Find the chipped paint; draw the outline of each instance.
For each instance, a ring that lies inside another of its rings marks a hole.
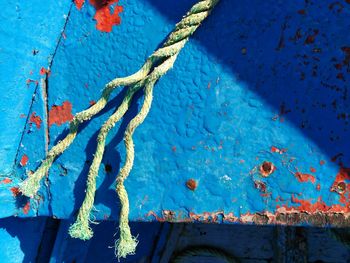
[[[12,182],[13,181],[9,178],[6,178],[2,180],[1,179],[0,183],[4,184],[8,184]]]
[[[49,126],[51,126],[54,124],[58,125],[59,126],[66,122],[68,122],[72,120],[73,119],[72,110],[72,105],[69,101],[65,101],[61,106],[59,105],[53,105],[50,110],[49,113]]]
[[[35,124],[37,129],[40,129],[42,121],[41,117],[37,115],[36,116],[36,112],[33,112],[30,117],[29,121],[31,122],[29,123],[33,123]]]
[[[296,172],[295,175],[299,182],[306,182],[311,181],[309,182],[315,183],[316,179],[314,175],[298,172]]]
[[[27,165],[29,158],[26,154],[23,154],[22,158],[21,156],[20,164],[22,167]]]
[[[90,4],[95,7],[96,12],[94,16],[94,18],[96,21],[96,28],[101,31],[104,32],[111,32],[113,27],[113,26],[118,25],[121,23],[121,19],[119,15],[123,10],[122,6],[117,5],[119,0],[89,0]],[[85,0],[75,0],[75,4],[78,9],[80,10],[84,4]]]
[[[30,207],[30,201],[28,201],[22,209],[23,213],[27,215],[29,213]]]

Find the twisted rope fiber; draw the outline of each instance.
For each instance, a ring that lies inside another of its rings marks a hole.
[[[220,0],[205,0],[199,2],[193,6],[187,14],[176,26],[174,31],[169,36],[163,47],[154,52],[146,61],[139,71],[127,77],[115,79],[106,84],[100,99],[94,105],[87,109],[76,114],[71,123],[69,134],[61,141],[56,144],[49,152],[46,158],[35,172],[20,184],[20,190],[24,196],[32,197],[36,194],[40,187],[40,182],[47,173],[56,157],[63,153],[75,139],[80,124],[90,119],[102,110],[106,105],[112,92],[116,87],[133,85],[148,75],[154,65],[161,58],[175,55],[183,48],[189,37],[198,28],[201,23],[209,14],[212,9],[217,3]]]
[[[172,263],[181,263],[186,262],[196,256],[212,256],[218,259],[220,259],[227,263],[239,263],[239,260],[234,257],[226,252],[218,248],[206,246],[197,246],[193,247],[190,247],[185,249],[174,255],[172,259],[169,261]]]
[[[71,226],[69,232],[71,236],[85,240],[90,239],[93,234],[89,225],[90,219],[90,214],[93,206],[96,188],[96,179],[103,155],[105,146],[105,141],[108,134],[111,129],[123,116],[129,107],[133,96],[141,87],[144,87],[145,97],[143,105],[140,111],[130,122],[125,132],[124,138],[126,150],[126,161],[118,176],[116,190],[121,202],[121,207],[119,227],[120,231],[120,237],[116,244],[116,255],[118,259],[134,253],[137,245],[137,239],[132,236],[128,223],[129,205],[127,193],[123,183],[129,174],[132,168],[134,159],[134,147],[132,137],[135,130],[143,121],[149,112],[152,100],[152,95],[153,87],[157,80],[167,72],[173,65],[179,53],[190,37],[200,25],[203,20],[208,16],[210,12],[219,0],[203,0],[194,5],[183,19],[179,22],[162,47],[153,53],[138,72],[130,76],[113,80],[106,85],[101,97],[96,104],[86,110],[76,114],[70,126],[70,132],[66,137],[50,150],[47,156],[35,173],[27,178],[20,186],[20,190],[24,195],[33,197],[40,187],[40,180],[45,176],[56,157],[60,155],[73,141],[77,134],[79,125],[85,121],[89,120],[105,107],[114,88],[120,86],[129,86],[127,92],[123,101],[112,116],[106,121],[100,130],[97,141],[96,153],[88,174],[86,194],[84,201],[79,211],[76,222]]]
[[[131,247],[134,252],[137,243],[136,239],[131,236],[131,232],[128,224],[129,204],[126,191],[124,187],[123,182],[129,173],[132,167],[134,156],[133,144],[132,139],[132,135],[137,126],[141,124],[149,111],[151,104],[153,87],[156,81],[172,67],[176,59],[177,55],[168,58],[161,66],[156,67],[152,73],[144,80],[129,88],[124,100],[113,115],[105,122],[100,131],[98,137],[98,142],[93,161],[88,174],[86,195],[82,205],[79,210],[76,222],[69,228],[69,233],[72,237],[87,240],[94,235],[89,225],[90,219],[90,214],[93,207],[96,188],[96,180],[101,162],[105,146],[105,141],[109,131],[121,118],[126,111],[132,97],[141,87],[145,85],[145,97],[143,105],[139,113],[131,120],[126,129],[124,138],[127,152],[126,162],[119,175],[117,190],[118,195],[121,201],[120,227],[120,238],[117,247],[123,248],[115,251],[127,251],[123,247],[129,247],[128,251],[132,254]],[[127,256],[125,252],[121,254]]]
[[[40,187],[40,182],[47,173],[56,157],[57,157],[65,151],[74,140],[77,134],[78,130],[80,124],[90,119],[101,111],[106,105],[113,90],[117,87],[122,86],[126,86],[131,85],[136,83],[145,77],[151,71],[153,63],[156,61],[156,58],[149,58],[142,67],[139,71],[127,77],[121,78],[117,78],[106,84],[100,99],[91,107],[76,114],[70,124],[70,130],[64,139],[60,141],[54,146],[51,149],[48,153],[46,159],[42,161],[41,165],[39,167],[36,171],[20,184],[20,190],[24,196],[32,197],[36,194]]]

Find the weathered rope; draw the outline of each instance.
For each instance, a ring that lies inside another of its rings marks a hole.
[[[70,124],[70,130],[66,137],[55,145],[51,149],[48,153],[46,159],[42,161],[42,162],[38,169],[25,180],[20,184],[20,190],[24,196],[32,197],[36,194],[40,187],[40,182],[47,173],[52,164],[56,157],[57,157],[65,151],[74,140],[77,134],[78,130],[80,124],[90,119],[101,111],[106,105],[113,90],[117,87],[122,86],[126,86],[131,85],[136,83],[145,77],[151,70],[156,58],[149,58],[139,71],[134,74],[127,77],[121,78],[117,78],[108,83],[105,87],[101,97],[95,104],[86,110],[77,113]]]
[[[196,246],[192,247],[189,247],[173,255],[172,259],[169,261],[172,263],[181,263],[188,262],[191,258],[193,262],[194,257],[199,256],[211,256],[222,260],[219,262],[234,263],[239,263],[240,261],[231,255],[221,249],[213,247],[205,246]]]
[[[135,130],[144,120],[149,112],[152,100],[152,94],[153,88],[158,79],[171,69],[179,53],[190,37],[210,13],[219,0],[203,0],[194,5],[183,19],[176,25],[174,30],[163,45],[149,57],[141,69],[133,75],[123,78],[118,78],[110,82],[106,85],[101,97],[96,104],[88,109],[76,114],[70,125],[70,130],[68,135],[51,149],[46,158],[35,172],[24,181],[20,186],[20,191],[25,195],[31,197],[35,195],[39,188],[41,179],[46,175],[55,158],[64,152],[75,139],[80,124],[90,119],[103,109],[107,103],[112,91],[119,86],[128,86],[127,92],[123,101],[112,116],[106,121],[100,130],[97,140],[97,146],[95,155],[88,174],[85,198],[79,212],[75,223],[70,227],[69,232],[72,237],[79,238],[85,240],[90,239],[93,234],[89,224],[95,196],[96,186],[96,180],[104,152],[106,139],[110,130],[124,115],[128,109],[135,93],[144,86],[145,98],[140,112],[130,121],[125,132],[124,139],[126,150],[126,161],[119,173],[116,185],[116,191],[121,201],[120,224],[119,222],[120,237],[116,244],[116,255],[118,259],[134,253],[137,243],[137,239],[131,235],[130,228],[128,224],[129,204],[127,193],[123,183],[129,174],[132,168],[134,159],[134,146],[132,136]]]

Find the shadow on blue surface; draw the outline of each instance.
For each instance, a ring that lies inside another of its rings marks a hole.
[[[346,84],[349,77],[350,67],[350,55],[349,50],[346,46],[350,44],[350,37],[347,33],[349,26],[350,7],[347,3],[339,4],[340,9],[331,1],[309,1],[277,2],[273,0],[246,2],[226,0],[222,0],[204,24],[193,37],[208,53],[213,55],[219,64],[225,65],[239,81],[248,83],[247,87],[257,94],[267,103],[276,109],[276,119],[281,121],[285,119],[293,123],[303,134],[314,142],[331,158],[341,152],[340,160],[345,166],[350,163],[349,155],[350,149],[346,143],[350,134],[349,125],[350,101]],[[160,0],[148,0],[149,3],[158,9],[160,13],[175,23],[179,21],[181,17],[196,1],[175,1],[170,7],[168,2]],[[216,35],[207,35],[206,28],[214,29]],[[327,18],[318,8],[328,11]]]
[[[133,222],[131,226],[133,234],[138,235],[139,243],[136,254],[120,260],[120,262],[156,263],[160,262],[167,263],[172,256],[190,246],[207,246],[221,248],[238,258],[243,262],[307,262],[314,263],[328,262],[332,263],[349,262],[350,252],[345,245],[338,241],[324,228],[244,225],[202,224],[182,224]],[[0,220],[0,243],[1,247],[0,262],[13,263],[26,262],[51,263],[116,262],[113,246],[116,237],[114,234],[117,227],[117,222],[111,221],[105,221],[93,226],[95,236],[89,241],[83,241],[76,239],[71,239],[66,232],[70,224],[69,220],[61,220],[42,217],[25,219],[11,217]],[[218,262],[216,257],[203,258],[194,257],[192,262]]]

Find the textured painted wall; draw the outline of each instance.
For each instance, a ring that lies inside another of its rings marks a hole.
[[[349,75],[350,47],[349,27],[350,5],[348,1],[255,1],[248,3],[223,0],[182,51],[173,69],[157,83],[151,112],[145,122],[135,133],[136,156],[134,168],[126,183],[130,198],[131,220],[208,221],[274,223],[348,224],[350,187],[348,138],[349,134],[349,99],[347,89]],[[44,74],[47,94],[38,106],[43,110],[27,121],[23,139],[24,148],[19,151],[19,157],[29,156],[25,166],[18,157],[12,181],[19,180],[26,171],[34,170],[43,154],[37,153],[39,144],[47,139],[50,147],[67,133],[68,123],[74,113],[86,108],[97,100],[104,84],[115,77],[133,73],[171,31],[174,25],[195,1],[164,2],[159,0],[139,1],[108,1],[108,5],[100,5],[95,1],[77,1],[69,13],[62,7],[68,19],[48,74]],[[124,93],[122,88],[105,110],[96,118],[83,127],[75,142],[55,163],[37,200],[30,200],[30,215],[52,215],[62,218],[68,218],[74,215],[82,202],[87,171],[94,152],[98,128],[120,102]],[[99,176],[94,215],[98,219],[116,218],[118,214],[118,201],[113,189],[115,176],[124,160],[123,131],[131,117],[135,115],[141,100],[134,102],[127,116],[108,138],[108,143]],[[36,126],[37,115],[44,121],[40,129]],[[9,205],[9,211],[16,211]]]

